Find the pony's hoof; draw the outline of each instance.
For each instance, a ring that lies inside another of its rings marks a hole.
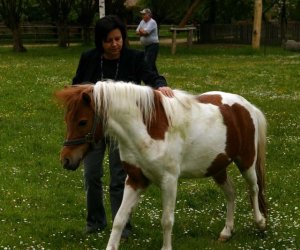
[[[110,246],[112,245],[108,246],[107,246],[106,250],[116,250],[118,249],[114,246]]]
[[[224,235],[220,235],[218,239],[219,242],[226,242],[231,239],[232,236]]]
[[[229,226],[227,224],[221,232],[218,239],[219,242],[225,242],[229,240],[229,238],[230,240],[234,232],[234,229],[232,225],[231,227]]]
[[[266,228],[266,220],[267,219],[263,218],[261,220],[257,222],[257,226],[259,230],[264,231]]]

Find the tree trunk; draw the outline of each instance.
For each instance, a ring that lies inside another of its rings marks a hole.
[[[18,52],[22,52],[27,51],[25,47],[23,46],[22,35],[21,37],[22,32],[20,27],[21,19],[24,10],[24,6],[25,4],[23,0],[1,0],[0,3],[0,13],[1,19],[10,30],[12,33],[13,41],[13,51]]]
[[[58,46],[61,47],[65,48],[68,47],[69,43],[69,36],[68,25],[64,22],[58,22],[57,26],[58,32]]]
[[[105,16],[105,0],[99,0],[99,17],[102,18]]]
[[[285,43],[287,39],[286,40],[287,26],[287,20],[286,1],[284,0],[281,7],[280,14],[280,27],[281,43],[282,45],[285,44]]]
[[[82,32],[83,40],[83,44],[88,45],[92,44],[91,43],[91,32],[89,27],[85,26],[84,26],[82,31],[83,33]]]
[[[184,27],[190,18],[197,9],[199,6],[202,1],[203,3],[203,0],[194,0],[192,4],[189,8],[186,14],[182,20],[180,22],[178,26],[180,27]]]
[[[252,36],[252,48],[257,49],[261,48],[260,47],[261,30],[262,16],[262,0],[255,0],[254,11],[253,31]]]
[[[22,33],[20,27],[17,28],[12,30],[13,42],[13,51],[18,52],[23,52],[27,51],[26,49],[23,45],[23,43],[21,33]]]

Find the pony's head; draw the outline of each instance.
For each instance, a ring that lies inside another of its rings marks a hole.
[[[95,114],[95,106],[93,96],[93,86],[88,84],[86,85],[82,85],[67,87],[55,93],[56,98],[61,101],[66,109],[65,117],[65,121],[67,129],[66,137],[60,156],[63,167],[69,170],[76,170],[79,166],[81,161],[89,150],[90,150],[92,145],[100,140],[103,135],[103,131],[98,118]]]

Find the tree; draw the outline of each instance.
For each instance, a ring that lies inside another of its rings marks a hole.
[[[101,18],[105,16],[105,0],[99,0],[99,17]]]
[[[99,6],[99,0],[78,0],[76,1],[76,5],[78,12],[78,20],[82,27],[83,33],[83,43],[87,45],[91,43],[91,36],[90,27],[93,23],[94,18]]]
[[[188,10],[186,14],[179,24],[179,27],[181,27],[185,26],[188,21],[194,13],[204,1],[205,0],[194,0],[191,5],[188,9]]]
[[[68,17],[72,7],[74,4],[75,0],[39,0],[49,14],[51,18],[56,24],[58,32],[58,46],[61,47],[67,47],[69,41],[68,36]]]
[[[171,0],[173,1],[165,0],[159,0],[161,1],[153,0],[142,0],[139,2],[139,6],[143,6],[140,8],[146,8],[144,7],[150,8],[153,14],[155,20],[157,21],[158,25],[164,23],[179,23],[185,13],[188,9],[190,5],[190,3],[194,1],[194,0],[183,1],[181,0]],[[176,8],[173,7],[176,6]]]
[[[125,4],[125,0],[106,0],[105,3],[105,13],[107,14],[111,14],[118,15],[122,20],[126,22],[127,11],[126,8]]]
[[[300,21],[300,0],[293,0],[292,2],[293,8],[290,8],[289,12],[290,16],[291,19],[294,20]],[[290,0],[289,2],[291,2]]]
[[[11,30],[13,39],[13,50],[17,52],[24,52],[27,50],[26,49],[23,45],[22,36],[21,25],[21,17],[25,6],[27,2],[26,0],[0,0],[0,13],[6,26]]]

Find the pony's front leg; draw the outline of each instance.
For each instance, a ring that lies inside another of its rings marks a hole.
[[[133,208],[138,202],[141,194],[143,190],[139,189],[136,190],[129,185],[125,184],[124,192],[122,202],[120,207],[115,217],[113,224],[112,230],[106,250],[117,250],[119,246],[121,235],[124,228],[128,220],[130,215]]]
[[[172,250],[172,240],[171,238],[172,230],[174,222],[174,214],[176,199],[177,191],[177,187],[178,177],[171,176],[167,176],[169,177],[164,178],[163,182],[161,186],[162,192],[162,202],[163,210],[161,224],[162,222],[163,234],[163,243],[162,250]]]

